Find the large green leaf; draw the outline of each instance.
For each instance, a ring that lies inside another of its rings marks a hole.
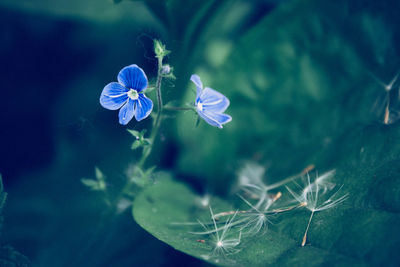
[[[350,196],[343,204],[334,208],[316,213],[310,229],[308,240],[309,244],[304,247],[299,246],[308,220],[309,212],[299,210],[275,219],[265,234],[242,238],[241,251],[236,254],[219,257],[211,257],[213,248],[208,237],[191,234],[190,232],[199,231],[199,226],[176,225],[175,223],[194,222],[198,219],[211,221],[208,209],[199,209],[196,203],[198,196],[186,186],[167,177],[160,177],[157,183],[140,194],[134,202],[133,214],[136,221],[145,229],[159,239],[184,252],[196,257],[219,265],[262,266],[273,264],[277,266],[317,266],[336,265],[340,266],[359,265],[377,265],[395,266],[400,259],[397,252],[400,241],[400,230],[398,226],[400,206],[399,196],[400,190],[399,180],[400,174],[400,145],[391,146],[387,145],[400,138],[400,129],[393,127],[372,126],[356,130],[338,144],[341,148],[339,152],[340,161],[334,183],[343,184],[341,192]],[[218,199],[212,199],[210,203],[215,212],[232,210],[232,203]],[[204,238],[205,243],[197,241]],[[356,142],[355,136],[360,136]]]

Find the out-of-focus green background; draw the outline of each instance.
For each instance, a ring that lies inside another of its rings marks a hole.
[[[399,124],[394,118],[391,125],[382,125],[382,102],[385,96],[384,90],[374,77],[387,84],[400,69],[400,22],[398,1],[338,1],[296,0],[169,1],[123,1],[117,4],[107,0],[36,0],[2,0],[0,4],[0,74],[1,88],[0,169],[8,195],[1,238],[2,243],[9,244],[28,257],[34,266],[198,266],[206,264],[170,248],[140,228],[134,221],[129,212],[120,214],[105,222],[105,226],[98,230],[98,223],[104,206],[100,197],[83,186],[79,179],[94,176],[94,166],[100,167],[107,177],[110,188],[119,185],[125,178],[130,166],[137,160],[139,154],[130,150],[132,139],[125,128],[142,129],[151,126],[150,118],[138,124],[134,120],[126,127],[118,124],[117,113],[103,109],[99,104],[99,97],[104,85],[114,80],[121,67],[135,63],[144,69],[152,83],[156,73],[156,61],[152,50],[154,38],[161,39],[172,52],[167,60],[175,69],[176,82],[167,82],[163,92],[166,102],[174,100],[181,104],[194,100],[193,86],[189,81],[190,75],[197,72],[205,84],[230,97],[231,105],[227,111],[234,119],[220,131],[202,122],[196,129],[196,118],[190,111],[168,119],[163,125],[151,162],[198,191],[228,195],[236,173],[243,161],[254,160],[267,167],[268,176],[275,180],[300,171],[310,163],[322,170],[335,168],[352,140],[358,140],[359,134],[378,129],[396,131]],[[377,207],[398,213],[400,202],[395,196],[400,190],[398,186],[393,191],[390,203]],[[398,102],[394,95],[392,101],[395,115]],[[393,148],[398,142],[395,138],[386,145]]]

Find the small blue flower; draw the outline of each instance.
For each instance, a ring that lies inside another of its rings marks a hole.
[[[148,82],[146,75],[143,70],[134,64],[125,67],[120,71],[117,78],[119,82],[113,82],[106,85],[101,94],[100,103],[105,109],[114,110],[120,109],[119,114],[119,124],[125,125],[135,116],[136,120],[140,121],[149,116],[153,108],[153,104],[151,100],[144,95],[143,91],[147,88]]]
[[[200,117],[204,119],[207,123],[211,125],[219,128],[223,128],[223,124],[230,122],[233,119],[228,115],[223,113],[227,108],[230,104],[229,99],[220,93],[208,87],[203,88],[203,85],[200,78],[197,74],[193,74],[190,80],[196,85],[197,89],[197,94],[196,98],[195,103],[196,110]]]

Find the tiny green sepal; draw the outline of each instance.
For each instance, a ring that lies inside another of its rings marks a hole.
[[[148,138],[144,138],[145,132],[146,134],[146,129],[143,130],[139,132],[140,131],[132,130],[128,129],[128,132],[132,134],[135,138],[134,142],[132,143],[131,148],[133,150],[138,149],[138,148],[147,146],[151,143],[149,139]]]
[[[154,42],[154,51],[156,55],[157,58],[162,58],[169,54],[170,52],[170,51],[166,49],[164,44],[159,40],[155,39]]]
[[[140,137],[140,132],[135,130],[127,129],[127,131],[131,134],[137,139],[141,138]]]

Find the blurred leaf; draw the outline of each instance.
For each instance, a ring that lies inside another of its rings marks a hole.
[[[131,149],[134,150],[140,147],[141,146],[141,142],[139,140],[135,140],[132,144]]]
[[[0,266],[9,267],[26,267],[30,266],[30,263],[28,259],[23,255],[9,246],[4,246],[0,247]]]
[[[82,178],[81,181],[83,184],[90,188],[90,190],[97,191],[102,191],[103,189],[100,184],[99,181],[98,181],[91,179]]]
[[[104,175],[98,167],[95,167],[95,176],[98,181],[102,181],[105,182],[105,177]]]
[[[387,1],[380,3],[371,0],[359,1],[288,1],[263,18],[233,45],[222,42],[205,51],[206,62],[198,65],[196,71],[202,78],[203,84],[219,91],[227,96],[232,102],[226,112],[234,118],[220,131],[202,122],[198,129],[191,127],[194,117],[181,113],[176,129],[182,149],[178,159],[178,172],[200,179],[206,179],[216,188],[225,188],[239,161],[252,159],[269,166],[268,175],[280,177],[300,171],[309,164],[331,169],[330,162],[324,161],[317,155],[325,154],[336,147],[335,141],[356,126],[382,121],[380,117],[372,111],[376,99],[385,92],[372,77],[371,72],[384,81],[390,81],[400,68],[400,49],[399,40],[396,36],[400,36],[400,18],[394,15],[393,10],[400,8],[399,1]],[[193,101],[192,85],[188,84],[185,102]],[[216,69],[214,60],[216,52],[221,55],[226,52],[230,53],[219,60]],[[382,33],[378,35],[371,34],[370,24]]]
[[[92,179],[82,178],[81,181],[83,184],[90,188],[90,190],[97,191],[105,191],[106,189],[106,182],[104,174],[101,171],[98,167],[95,167],[95,174],[96,180]]]
[[[157,166],[153,166],[147,169],[143,170],[137,166],[135,165],[133,168],[132,172],[127,175],[129,176],[131,181],[137,186],[142,187],[140,188],[145,187],[151,184],[153,184],[153,173],[156,167]],[[129,192],[133,193],[137,191],[138,190],[126,190]]]

